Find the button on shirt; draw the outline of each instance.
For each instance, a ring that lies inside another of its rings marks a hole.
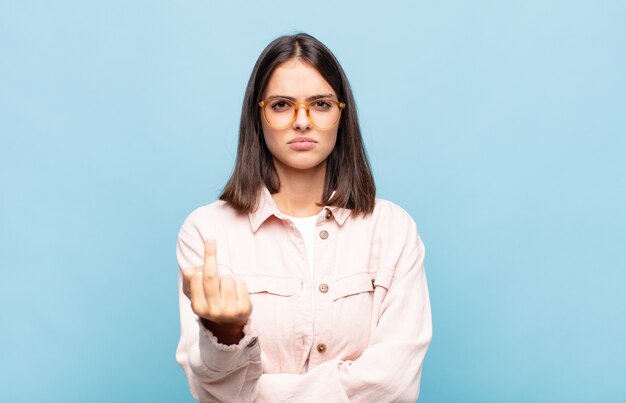
[[[267,189],[263,189],[257,211],[243,215],[221,200],[202,207],[189,214],[178,236],[177,255],[180,270],[203,265],[204,239],[216,239],[218,272],[231,274],[246,281],[253,306],[252,314],[244,329],[244,337],[239,344],[227,346],[219,343],[214,335],[199,324],[187,298],[182,291],[182,272],[179,271],[179,296],[181,331],[176,357],[187,376],[192,394],[202,402],[314,402],[413,402],[418,396],[422,365],[432,335],[430,303],[423,264],[424,248],[413,221],[405,211],[393,203],[377,198],[373,214],[354,216],[349,209],[326,205],[317,216],[313,250],[313,272],[309,268],[308,255],[301,234],[293,229],[288,217],[280,212]]]

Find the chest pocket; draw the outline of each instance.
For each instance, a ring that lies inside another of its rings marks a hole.
[[[341,331],[336,334],[349,335],[349,339],[344,343],[351,348],[345,352],[347,357],[358,357],[369,344],[378,323],[382,303],[391,285],[395,271],[391,269],[378,267],[373,270],[338,279],[331,285],[333,302],[336,305],[333,310],[335,316],[333,326]]]
[[[328,310],[332,318],[329,331],[333,335],[331,339],[334,345],[339,347],[338,354],[345,359],[350,360],[355,359],[360,356],[368,344],[374,291],[374,286],[371,275],[366,271],[358,273],[337,279],[329,284],[329,290],[332,300],[332,309]]]
[[[294,347],[296,340],[294,336],[295,330],[296,312],[294,307],[298,305],[294,301],[302,292],[302,281],[295,278],[284,278],[260,275],[245,275],[238,277],[246,283],[252,304],[251,322],[256,330],[262,347],[262,353],[263,371],[269,373],[291,372],[295,371],[293,364]]]

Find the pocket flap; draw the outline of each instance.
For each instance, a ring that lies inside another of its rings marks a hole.
[[[383,287],[388,290],[393,279],[394,271],[387,268],[381,268],[378,268],[374,274],[375,278],[374,279],[374,285]]]
[[[259,293],[264,292],[284,296],[289,296],[298,294],[301,289],[302,284],[300,280],[293,278],[281,278],[269,276],[239,276],[246,284],[250,293]]]
[[[370,274],[366,272],[363,272],[336,280],[331,286],[331,289],[333,293],[333,300],[343,297],[364,292],[370,292],[374,289],[372,280]]]

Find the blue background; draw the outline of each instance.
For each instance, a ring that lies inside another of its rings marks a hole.
[[[380,196],[392,200],[411,212],[425,241],[435,335],[425,363],[420,402],[626,402],[626,246],[626,3],[619,1],[508,1],[325,2],[101,1],[1,1],[0,6],[0,245],[1,263],[0,402],[192,402],[183,374],[173,359],[178,333],[175,245],[178,229],[188,212],[215,199],[233,167],[240,108],[246,82],[260,50],[278,35],[303,30],[319,38],[335,52],[352,82]]]

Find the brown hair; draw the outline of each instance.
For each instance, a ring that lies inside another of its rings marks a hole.
[[[256,207],[260,188],[265,185],[272,194],[280,190],[280,182],[273,163],[272,155],[265,143],[260,120],[260,110],[258,103],[273,70],[280,64],[292,58],[299,58],[316,68],[337,94],[339,100],[346,104],[339,123],[336,145],[327,159],[325,182],[321,205],[332,205],[353,210],[355,214],[368,214],[372,212],[375,204],[375,185],[364,147],[358,120],[354,98],[347,78],[339,63],[330,50],[316,38],[304,33],[299,33],[294,35],[282,36],[271,42],[260,55],[251,74],[245,93],[241,115],[237,156],[234,170],[220,197],[240,212],[252,212]]]

